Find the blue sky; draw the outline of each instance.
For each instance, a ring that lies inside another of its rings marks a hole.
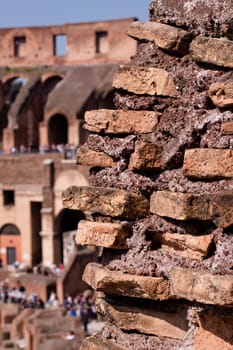
[[[74,23],[107,20],[122,18],[135,17],[142,21],[148,20],[148,7],[152,0],[1,0],[0,21],[0,28],[52,25],[58,25],[66,23]]]

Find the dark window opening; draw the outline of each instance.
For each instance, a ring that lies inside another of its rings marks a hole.
[[[20,235],[20,232],[18,228],[13,224],[7,224],[3,226],[0,231],[0,235]]]
[[[95,42],[96,48],[96,53],[99,54],[103,54],[108,53],[109,49],[108,36],[108,32],[106,31],[99,31],[95,33],[95,38],[96,44]]]
[[[67,36],[64,34],[53,35],[53,52],[54,56],[66,56],[67,52],[66,53],[67,40]]]
[[[25,57],[24,49],[26,42],[26,37],[24,36],[17,36],[19,37],[14,37],[14,57]]]
[[[3,193],[3,203],[5,206],[8,205],[14,205],[15,200],[14,195],[14,191],[12,190],[4,190]]]

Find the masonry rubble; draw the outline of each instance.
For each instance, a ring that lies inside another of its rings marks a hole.
[[[80,222],[76,238],[77,244],[102,246],[98,263],[88,263],[83,276],[84,281],[100,293],[96,304],[98,312],[106,318],[107,322],[101,332],[85,340],[80,349],[149,350],[155,349],[196,350],[233,350],[233,322],[232,318],[233,296],[233,159],[232,155],[233,139],[232,88],[233,78],[232,65],[233,49],[232,0],[203,0],[191,2],[187,0],[154,0],[149,7],[150,22],[132,22],[127,34],[138,41],[138,50],[128,66],[120,65],[113,79],[116,111],[104,109],[86,112],[84,128],[90,132],[88,140],[77,152],[77,164],[90,165],[89,187],[72,186],[63,192],[64,207],[92,212],[92,220]]]

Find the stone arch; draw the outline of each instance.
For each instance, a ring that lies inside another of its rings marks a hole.
[[[51,116],[48,122],[48,141],[49,145],[67,144],[68,142],[68,122],[66,117],[62,114],[56,114],[52,116]]]
[[[20,235],[20,231],[17,227],[16,225],[12,224],[8,223],[10,224],[6,224],[1,227],[0,231],[0,235]]]
[[[4,266],[5,264],[9,265],[13,264],[16,260],[20,262],[21,262],[21,236],[20,231],[17,226],[11,223],[6,223],[8,224],[3,225],[0,230],[0,245],[1,249],[0,254],[0,258]]]
[[[55,78],[59,78],[61,81],[64,77],[64,75],[58,72],[47,72],[43,74],[42,74],[41,78],[41,82],[44,83],[48,80]]]

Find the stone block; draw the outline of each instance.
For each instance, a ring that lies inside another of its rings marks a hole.
[[[212,220],[218,227],[225,228],[231,227],[233,224],[233,193],[230,191],[227,191],[223,192],[218,192],[211,195],[210,215],[211,215]]]
[[[208,255],[211,245],[213,241],[213,234],[204,235],[200,236],[195,236],[188,234],[181,234],[165,232],[161,234],[155,233],[155,240],[159,242],[163,249],[169,249],[173,251],[177,255],[187,258],[202,260]]]
[[[93,150],[89,148],[87,144],[84,144],[77,149],[77,154],[76,163],[80,165],[102,167],[102,168],[109,167],[113,167],[115,163],[112,157],[111,157],[103,152],[98,152]]]
[[[159,47],[166,50],[180,54],[183,54],[187,52],[189,46],[189,42],[191,41],[190,35],[187,31],[168,25],[162,23],[154,22],[144,22],[136,21],[131,23],[126,34],[135,39],[140,40],[152,41]]]
[[[220,108],[224,108],[231,107],[233,106],[233,82],[215,82],[217,83],[212,83],[209,89],[208,94],[214,105]]]
[[[190,220],[194,219],[199,220],[210,220],[211,218],[209,211],[209,200],[203,196],[198,195],[190,193],[184,193],[164,191],[157,191],[152,194],[150,200],[150,209],[151,213],[164,217],[168,217],[179,220]]]
[[[131,170],[149,170],[147,171],[156,170],[160,170],[164,168],[166,164],[162,161],[161,156],[161,150],[158,146],[151,143],[141,141],[137,141],[135,144],[135,149],[134,153],[131,154],[128,169]]]
[[[121,271],[112,271],[99,265],[95,263],[89,263],[86,267],[83,276],[83,280],[88,284],[94,289],[108,294],[133,297],[138,298],[142,298],[158,300],[166,300],[171,297],[170,290],[169,281],[161,277],[155,277],[132,275],[120,272]]]
[[[194,337],[194,350],[202,350],[204,346],[205,349],[217,350],[221,349],[228,350],[233,350],[233,337],[232,339],[233,331],[233,324],[232,315],[229,313],[228,315],[224,315],[224,312],[220,313],[203,313],[205,312],[200,313],[196,312],[196,319],[198,323],[199,327],[196,331]]]
[[[108,340],[101,338],[101,336],[97,334],[87,338],[82,344],[80,348],[80,350],[127,350],[127,348],[120,345],[110,340]]]
[[[185,151],[183,166],[183,172],[185,176],[194,178],[205,179],[211,179],[209,180],[224,178],[229,178],[233,177],[233,151],[229,149],[210,149],[205,148],[201,149],[189,149]]]
[[[78,228],[76,238],[76,243],[82,245],[93,245],[107,248],[120,249],[126,249],[128,248],[126,240],[130,235],[130,229],[129,225],[126,225],[122,223],[110,223],[96,222],[81,220],[78,225]]]
[[[130,219],[138,218],[147,216],[149,212],[149,202],[144,196],[131,192],[123,190],[110,188],[94,187],[90,187],[86,186],[82,187],[75,186],[71,186],[63,192],[63,206],[66,208],[90,212],[99,213],[103,215],[109,215],[113,217],[120,217]]]
[[[120,134],[149,133],[155,131],[160,117],[161,113],[153,111],[136,111],[130,110],[126,111],[120,110],[116,110],[100,109],[98,110],[87,111],[84,116],[85,120],[84,128],[91,132],[95,132],[99,133],[102,132],[106,134]]]
[[[202,271],[198,271],[177,267],[172,270],[171,275],[171,288],[172,292],[176,297],[183,298],[188,300],[200,302],[205,304],[209,304],[223,306],[228,306],[233,307],[233,275],[226,275],[222,276],[218,275],[214,275],[208,272]]]
[[[220,39],[201,36],[197,36],[192,42],[190,46],[190,53],[194,60],[205,63],[228,68],[233,68],[233,42],[229,40],[225,39]]]
[[[175,85],[174,80],[171,74],[164,69],[133,66],[120,65],[117,71],[114,76],[113,83],[113,87],[117,89],[123,89],[136,94],[141,95],[147,94],[148,95],[154,95],[172,97],[178,97],[179,95]]]
[[[183,307],[178,307],[175,313],[173,309],[171,312],[166,311],[162,311],[162,308],[149,308],[134,306],[127,306],[122,304],[114,304],[114,302],[108,302],[100,298],[97,298],[96,303],[97,311],[106,317],[124,331],[136,331],[143,334],[153,335],[161,337],[166,337],[176,339],[183,339],[188,328],[187,315],[187,310]]]
[[[233,135],[233,122],[229,121],[231,122],[225,122],[221,124],[221,135]]]

